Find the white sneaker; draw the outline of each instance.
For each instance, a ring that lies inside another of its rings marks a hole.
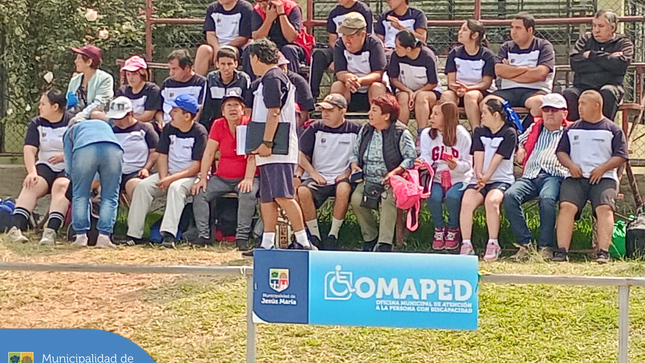
[[[103,234],[99,234],[98,239],[97,237],[96,247],[101,248],[110,248],[112,249],[116,248],[116,245],[112,243],[109,237],[109,236]]]
[[[87,247],[88,243],[88,238],[86,234],[81,234],[83,235],[77,235],[75,236],[75,240],[72,244],[73,246],[80,247]]]
[[[50,228],[45,228],[43,231],[42,237],[39,243],[39,244],[44,245],[51,245],[55,244],[55,240],[57,235],[56,231]]]
[[[14,226],[7,232],[7,234],[9,238],[12,243],[25,243],[29,242],[29,239],[22,234],[21,230]]]

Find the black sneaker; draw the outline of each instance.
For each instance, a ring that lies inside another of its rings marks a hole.
[[[237,247],[239,251],[248,251],[249,249],[248,241],[247,240],[237,239],[235,241]]]
[[[386,243],[377,243],[374,249],[375,252],[392,252],[392,244]]]
[[[127,246],[144,245],[145,243],[144,239],[130,237],[126,236],[126,240],[116,241],[115,240],[115,244],[120,245]]]
[[[329,235],[323,240],[322,244],[326,250],[338,250],[338,240],[335,236]]]
[[[557,262],[568,262],[569,260],[568,251],[564,248],[560,248],[555,250],[554,249],[552,261]]]
[[[372,240],[374,241],[364,242],[363,247],[363,251],[374,251],[374,249],[377,243],[377,240]]]
[[[256,247],[255,249],[243,252],[242,253],[243,256],[248,257],[253,257],[254,255],[254,251],[257,250],[265,250],[264,248],[260,247]],[[273,247],[268,250],[274,249]]]
[[[195,246],[202,247],[207,246],[211,246],[212,244],[211,240],[209,238],[197,237],[196,239],[189,241],[190,245]]]
[[[319,250],[325,249],[324,248],[323,244],[321,241],[317,236],[313,235],[311,235],[310,238],[310,242]]]
[[[599,249],[596,256],[596,262],[599,264],[604,264],[608,263],[610,259],[609,252],[605,250]]]
[[[164,233],[162,243],[161,241],[160,247],[165,248],[175,248],[176,246],[176,240],[174,236],[172,234],[168,233]]]

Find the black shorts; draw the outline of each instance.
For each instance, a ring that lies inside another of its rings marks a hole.
[[[307,187],[310,191],[312,195],[316,209],[318,209],[326,202],[328,198],[336,196],[336,186],[342,183],[346,183],[350,184],[348,180],[343,180],[336,184],[330,185],[318,185],[313,179],[309,179],[304,181],[301,186]]]
[[[503,193],[510,188],[511,184],[502,182],[491,182],[493,183],[486,184],[479,192],[485,197],[490,191],[495,190],[499,190]],[[472,184],[467,187],[467,189],[475,189],[476,185]]]
[[[260,174],[260,189],[259,191],[261,203],[269,203],[274,202],[276,198],[294,198],[294,188],[293,181],[295,172],[296,164],[280,163],[272,163],[259,166]]]
[[[562,183],[560,190],[560,203],[567,202],[574,204],[579,208],[575,219],[579,219],[582,210],[588,200],[590,201],[594,212],[597,207],[603,205],[609,205],[615,211],[615,202],[617,195],[617,183],[614,179],[608,178],[602,178],[598,184],[590,184],[588,178],[566,178]]]
[[[61,178],[67,178],[65,171],[56,172],[51,169],[48,165],[44,164],[37,164],[36,167],[37,174],[45,180],[48,186],[48,190],[47,193],[50,193],[53,184],[56,179]]]
[[[363,93],[357,92],[352,94],[351,95],[351,100],[348,106],[348,112],[365,112],[369,111],[370,107],[369,97],[367,92]]]
[[[502,90],[498,90],[493,93],[493,95],[500,97],[508,101],[511,107],[525,107],[526,100],[533,96],[540,95],[544,95],[547,93],[541,90],[527,88],[511,88],[513,89]]]
[[[126,174],[122,174],[120,187],[120,191],[123,192],[125,191],[125,187],[128,181],[135,178],[138,178],[138,173],[140,172],[134,172],[132,173]]]

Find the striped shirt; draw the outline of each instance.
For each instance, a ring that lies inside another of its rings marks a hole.
[[[526,164],[523,175],[524,178],[532,179],[537,177],[542,170],[550,175],[564,178],[570,175],[568,171],[559,161],[556,154],[556,149],[565,130],[562,126],[559,130],[550,131],[543,126],[534,148]],[[519,144],[523,147],[532,129],[537,124],[532,124],[519,138]]]

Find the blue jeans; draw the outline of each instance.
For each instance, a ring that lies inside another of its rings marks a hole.
[[[431,212],[435,227],[436,228],[444,228],[445,224],[443,216],[443,211],[442,202],[445,200],[446,207],[448,211],[448,228],[455,229],[459,228],[459,220],[461,204],[461,200],[464,193],[465,189],[462,189],[463,183],[460,182],[453,185],[445,192],[445,197],[440,183],[432,183],[430,198],[427,200],[428,208]]]
[[[88,145],[76,150],[72,153],[71,168],[71,179],[73,187],[72,208],[72,226],[78,235],[85,233],[90,229],[89,201],[92,183],[96,174],[99,174],[101,186],[101,199],[99,217],[97,228],[100,233],[108,235],[112,233],[116,220],[119,201],[119,193],[122,170],[122,150],[118,145],[107,142],[102,142]]]
[[[545,173],[541,173],[534,179],[521,178],[517,179],[513,185],[506,191],[504,201],[504,206],[512,231],[521,245],[527,245],[533,238],[531,232],[527,226],[521,205],[525,202],[537,197],[539,198],[539,212],[540,216],[539,243],[540,247],[554,247],[554,232],[556,220],[556,210],[560,187],[563,179]]]

